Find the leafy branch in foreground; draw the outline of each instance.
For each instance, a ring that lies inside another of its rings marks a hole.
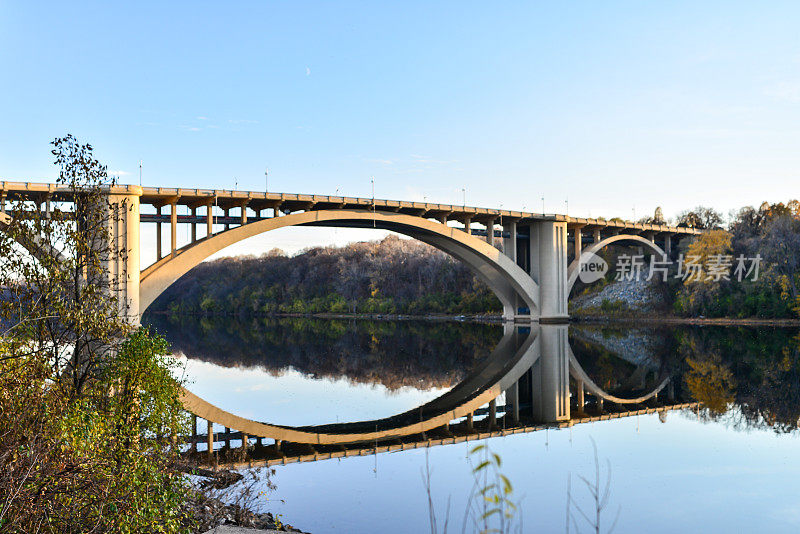
[[[522,517],[518,502],[512,501],[513,487],[508,477],[501,472],[502,460],[499,454],[492,452],[486,444],[481,444],[474,447],[469,451],[468,460],[473,478],[473,484],[467,500],[462,526],[462,532],[467,532],[468,525],[472,525],[472,531],[481,534],[503,534],[523,531]],[[439,534],[431,487],[431,472],[428,455],[426,449],[426,465],[423,471],[423,479],[426,489],[429,511],[429,521],[432,534]],[[442,534],[447,533],[449,523],[450,499],[449,497]],[[477,463],[472,462],[475,457]]]

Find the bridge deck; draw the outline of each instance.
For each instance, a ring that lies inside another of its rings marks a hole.
[[[329,209],[374,209],[443,220],[466,221],[480,223],[509,221],[522,224],[540,221],[552,221],[567,222],[569,227],[583,227],[587,230],[596,229],[693,235],[699,233],[698,229],[658,224],[642,224],[629,221],[574,217],[563,214],[550,214],[460,205],[355,197],[275,192],[239,191],[220,189],[203,189],[148,187],[132,185],[118,185],[110,188],[111,193],[140,195],[140,203],[158,208],[172,204],[192,208],[210,206],[224,210],[238,209],[251,210],[256,217],[264,210],[269,209],[286,213],[301,211]],[[56,202],[70,201],[73,193],[69,188],[50,183],[0,181],[0,197],[11,200],[28,199],[43,202],[48,198]],[[182,222],[191,222],[183,218]]]
[[[259,438],[246,455],[240,447],[225,447],[215,450],[214,464],[232,468],[284,465],[292,463],[310,462],[338,458],[361,456],[439,446],[540,431],[555,428],[568,428],[576,425],[657,413],[698,408],[700,403],[691,402],[619,411],[593,415],[581,414],[561,423],[541,424],[523,421],[507,427],[503,417],[499,418],[496,425],[491,429],[484,428],[484,421],[476,421],[474,428],[467,428],[465,423],[432,430],[425,435],[412,435],[386,442],[370,444],[360,443],[335,446],[283,443],[279,449],[274,445],[262,445]],[[207,451],[193,452],[189,451],[186,458],[201,465],[210,465]],[[238,432],[214,434],[214,443],[241,439],[242,435]],[[186,441],[206,443],[206,435],[199,435]]]

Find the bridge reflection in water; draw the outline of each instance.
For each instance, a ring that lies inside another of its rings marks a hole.
[[[589,376],[573,353],[569,343],[567,325],[535,325],[524,327],[505,324],[501,338],[489,357],[484,359],[455,386],[437,398],[406,412],[380,419],[343,423],[302,426],[277,425],[243,418],[214,406],[188,391],[184,392],[184,404],[193,414],[193,435],[188,437],[190,448],[188,454],[201,462],[240,463],[247,465],[271,465],[391,452],[571,426],[577,424],[694,407],[698,404],[677,402],[670,372],[666,368],[652,369],[638,365],[632,375],[618,382],[638,385],[623,392],[610,393],[604,390]],[[225,432],[213,432],[213,423],[224,426]],[[205,419],[204,429],[197,427]]]

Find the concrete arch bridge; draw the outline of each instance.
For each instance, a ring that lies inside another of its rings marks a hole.
[[[337,196],[119,185],[107,188],[109,203],[124,207],[112,225],[117,248],[124,252],[108,270],[114,275],[122,310],[134,323],[162,291],[209,256],[241,240],[276,229],[293,226],[361,227],[390,230],[424,241],[465,263],[493,290],[503,304],[503,317],[506,321],[552,323],[568,321],[568,296],[578,276],[580,255],[623,241],[651,249],[654,253],[670,255],[679,240],[699,234],[696,229],[641,223],[445,204]],[[0,229],[7,220],[6,203],[29,201],[44,216],[54,203],[68,205],[75,202],[76,192],[55,184],[23,182],[0,182]],[[140,226],[147,224],[156,225],[156,261],[150,266],[141,265]],[[190,226],[189,240],[179,240],[178,226]]]
[[[390,230],[419,239],[466,263],[497,295],[503,305],[506,335],[486,367],[449,393],[411,413],[401,414],[383,421],[355,424],[347,428],[291,428],[250,421],[224,412],[186,391],[184,398],[185,407],[196,415],[248,435],[267,437],[280,441],[331,446],[394,439],[449,426],[450,422],[463,417],[469,422],[475,411],[486,405],[491,421],[496,414],[496,398],[505,392],[512,421],[522,405],[528,403],[534,420],[550,424],[570,420],[569,375],[580,385],[575,392],[581,407],[584,392],[620,405],[646,402],[667,385],[666,381],[650,394],[632,399],[617,398],[601,390],[576,364],[567,343],[568,298],[578,276],[581,255],[626,240],[660,254],[670,255],[676,242],[700,233],[695,229],[528,212],[441,204],[320,195],[150,187],[126,185],[107,187],[107,196],[114,219],[110,222],[115,249],[120,251],[119,257],[108,263],[109,276],[120,303],[120,313],[136,324],[144,311],[165,289],[209,256],[239,241],[275,229],[293,226],[321,226],[378,228]],[[81,195],[65,187],[46,183],[0,182],[0,230],[10,222],[6,204],[24,201],[35,208],[27,216],[47,216],[54,203],[69,208]],[[156,225],[156,262],[146,267],[141,266],[140,227],[144,224]],[[179,243],[178,225],[189,225],[191,238]],[[166,226],[169,246],[165,248],[163,230]]]

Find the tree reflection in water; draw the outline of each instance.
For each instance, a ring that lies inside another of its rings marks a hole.
[[[259,368],[278,376],[291,368],[313,378],[348,379],[354,383],[380,384],[393,391],[406,386],[422,390],[454,387],[494,349],[504,330],[498,323],[472,323],[449,321],[394,321],[297,317],[236,318],[230,317],[183,317],[179,319],[150,314],[146,320],[167,337],[176,353],[224,367]],[[709,420],[721,420],[737,427],[771,428],[778,432],[796,431],[800,417],[800,335],[797,329],[681,326],[665,328],[641,328],[577,325],[570,328],[570,346],[585,372],[603,389],[622,398],[651,390],[665,376],[672,376],[671,390],[677,401],[702,401],[702,415]]]
[[[391,390],[409,386],[421,390],[451,387],[459,382],[473,367],[490,353],[502,336],[502,327],[496,323],[467,323],[451,321],[390,321],[354,319],[325,319],[306,317],[273,317],[240,319],[227,317],[183,317],[178,321],[158,315],[149,315],[146,320],[169,340],[175,353],[224,367],[260,368],[278,377],[290,368],[315,378],[347,379],[355,383],[380,384]]]
[[[608,347],[620,349],[616,341],[635,332],[634,337],[647,340],[649,365],[658,365],[673,376],[675,387],[683,390],[685,399],[703,403],[702,415],[709,420],[720,420],[738,428],[771,428],[777,432],[791,432],[797,430],[800,417],[800,334],[793,328],[690,326],[642,329],[585,327],[576,328],[572,338],[573,350],[586,370],[612,390],[620,385],[620,377],[630,373],[637,367],[627,359],[618,357],[621,351],[611,352]],[[590,336],[580,335],[581,330],[591,332]],[[594,343],[585,342],[588,336]]]

